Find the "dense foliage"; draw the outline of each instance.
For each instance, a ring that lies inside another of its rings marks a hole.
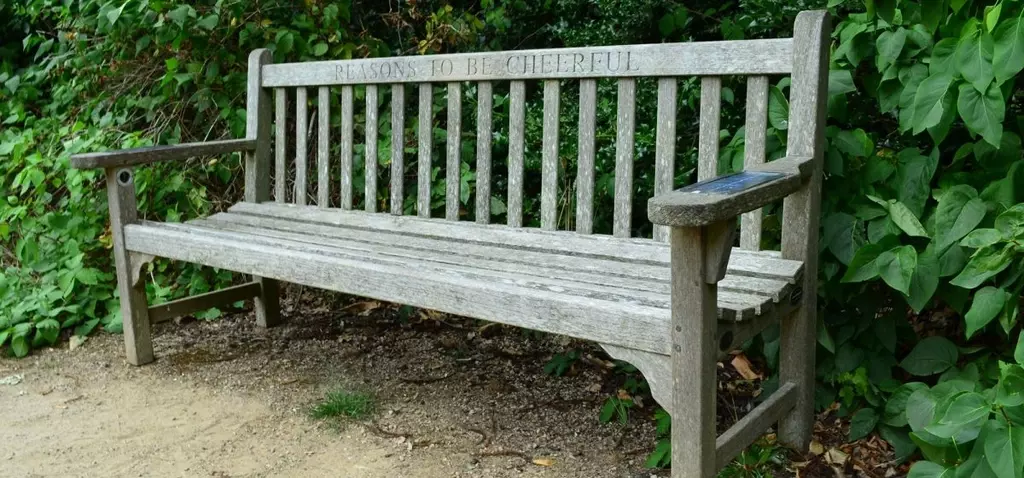
[[[685,2],[672,0],[452,1],[411,2],[389,7],[378,2],[320,1],[32,0],[0,4],[0,289],[0,347],[19,357],[66,334],[119,329],[102,182],[97,172],[69,170],[67,156],[79,151],[242,136],[244,125],[245,59],[252,48],[271,47],[275,61],[542,47],[789,36],[796,11],[825,6],[835,13],[821,247],[818,404],[823,409],[838,403],[837,413],[850,418],[852,440],[878,430],[903,460],[921,450],[911,476],[1020,476],[1024,471],[1024,346],[1017,346],[1024,271],[1024,169],[1020,86],[1024,64],[1024,4],[1018,0],[880,0]],[[139,208],[147,218],[174,222],[216,211],[240,196],[240,162],[234,156],[139,168]],[[233,280],[229,273],[159,261],[146,272],[152,301],[204,292]],[[600,82],[598,107],[597,202],[611,204],[614,166],[615,83]],[[737,169],[743,161],[743,81],[730,78],[725,85],[720,172]],[[641,81],[637,101],[636,172],[653,171],[654,89]],[[780,157],[786,144],[788,79],[776,79],[770,95],[769,157]],[[677,182],[693,180],[696,127],[681,121]],[[563,114],[563,189],[571,190],[575,174],[575,118]],[[774,368],[778,354],[778,331],[771,329],[747,346]],[[696,118],[700,83],[690,80],[680,83],[680,118]],[[467,214],[472,214],[473,139],[466,139],[461,175]],[[539,191],[539,148],[527,148],[527,194]],[[778,244],[778,205],[767,208],[765,246]],[[380,171],[390,165],[389,118],[381,118]],[[491,210],[497,221],[504,212],[502,178],[498,170]],[[559,206],[560,227],[572,228],[573,193]],[[597,232],[609,232],[611,207],[596,207]],[[527,144],[540,144],[540,119],[530,116],[527,125]],[[637,202],[635,233],[650,234],[642,201]],[[627,413],[630,401],[618,397],[605,411],[609,418]],[[435,206],[443,209],[444,171],[436,168]],[[636,186],[641,197],[651,194],[653,177],[640,173]],[[507,101],[497,97],[495,124],[507,124]],[[527,223],[538,223],[539,203],[526,201]],[[476,93],[467,87],[463,103],[470,118]],[[444,122],[437,120],[435,145],[444,146]],[[563,104],[573,104],[574,88],[563,88]],[[500,158],[504,145],[499,130],[494,155]],[[446,97],[435,94],[435,112],[444,108]],[[661,413],[658,429],[667,436],[668,422]],[[666,464],[667,454],[652,456],[654,465]],[[405,162],[415,171],[414,153]],[[633,381],[630,394],[643,388]]]

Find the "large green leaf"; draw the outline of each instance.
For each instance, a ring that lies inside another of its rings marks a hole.
[[[868,244],[858,248],[847,270],[841,281],[845,283],[850,282],[861,282],[875,278],[879,276],[878,266],[876,260],[880,254],[888,249],[890,245],[876,244]]]
[[[857,411],[851,419],[848,440],[855,441],[865,437],[874,429],[879,419],[877,411],[873,408],[869,407],[865,407]]]
[[[873,0],[874,8],[877,15],[889,24],[893,24],[895,17],[897,0]]]
[[[1003,364],[996,390],[996,400],[998,404],[1004,407],[1015,407],[1024,404],[1024,369],[1020,365],[1012,364]]]
[[[906,245],[891,249],[880,254],[875,261],[878,267],[879,274],[886,283],[892,288],[905,294],[909,294],[910,283],[914,271],[917,266],[917,253],[913,246]]]
[[[897,192],[897,199],[905,205],[918,217],[923,217],[925,205],[931,194],[931,182],[938,165],[938,154],[922,155],[914,148],[907,148],[899,153],[894,188]]]
[[[889,206],[889,212],[892,219],[904,232],[911,236],[918,237],[930,237],[925,229],[914,213],[910,211],[908,207],[899,201],[890,201]]]
[[[958,73],[979,92],[987,91],[994,78],[994,73],[992,61],[993,57],[994,44],[992,36],[979,30],[962,38],[958,44],[954,60]]]
[[[936,463],[925,461],[917,461],[911,468],[906,478],[953,478],[955,473],[955,469],[945,467]]]
[[[936,43],[933,48],[930,62],[928,67],[930,74],[935,75],[944,73],[951,77],[954,76],[955,65],[954,63],[955,53],[957,46],[957,39],[953,38],[944,38]]]
[[[980,249],[974,253],[968,263],[960,273],[950,281],[950,284],[967,289],[973,289],[981,285],[985,281],[1006,269],[1012,262],[1014,253],[1011,245],[998,250],[992,246]]]
[[[983,228],[974,230],[965,236],[960,242],[961,246],[977,249],[987,247],[995,244],[1003,240],[1004,238],[1003,234],[998,230],[991,228]]]
[[[934,251],[934,247],[930,245],[924,252],[918,255],[917,261],[917,265],[911,278],[910,288],[906,298],[908,303],[915,312],[919,312],[927,306],[937,289],[940,275],[940,265],[939,260]]]
[[[986,425],[988,429],[983,446],[988,463],[998,478],[1020,478],[1024,469],[1024,427],[1007,425],[994,420]]]
[[[825,218],[823,222],[823,241],[831,252],[844,264],[850,264],[857,250],[866,243],[862,222],[851,215],[844,213],[836,213]]]
[[[1019,364],[1024,365],[1024,333],[1019,335],[1017,344],[1014,351],[1014,360]],[[0,341],[0,345],[2,345],[3,341]]]
[[[974,392],[965,392],[956,397],[938,420],[924,429],[929,433],[942,438],[956,438],[958,442],[968,441],[976,438],[982,427],[992,412],[991,404],[982,394]]]
[[[789,111],[789,104],[787,98],[778,87],[773,85],[769,91],[769,105],[768,118],[771,126],[780,131],[788,129]]]
[[[946,371],[955,364],[959,357],[959,352],[955,344],[943,337],[933,336],[921,340],[900,364],[903,369],[916,376],[928,376]],[[913,419],[908,413],[908,419]],[[910,405],[908,402],[908,411]]]
[[[994,84],[983,94],[979,93],[975,88],[968,84],[961,84],[959,91],[959,95],[957,103],[958,112],[971,131],[981,135],[990,144],[997,147],[1000,145],[1003,129],[1003,122],[1006,106],[1002,91]]]
[[[947,72],[943,72],[929,76],[923,80],[917,88],[913,103],[913,113],[912,117],[913,133],[918,134],[931,127],[938,125],[943,116],[945,103],[944,99],[953,85],[953,77]]]
[[[994,41],[994,53],[993,58],[995,80],[1001,83],[1016,76],[1024,67],[1024,20],[1019,16],[1014,19],[1002,22],[993,33]]]
[[[989,286],[981,289],[976,292],[970,309],[964,317],[967,325],[966,334],[967,338],[971,337],[979,330],[986,326],[1003,310],[1003,306],[1011,295],[1001,289]]]
[[[908,425],[907,416],[907,411],[908,401],[911,395],[919,390],[928,388],[926,384],[919,382],[910,382],[901,386],[894,391],[886,402],[884,410],[883,423],[896,427],[902,427]]]
[[[944,251],[972,231],[984,218],[986,211],[986,207],[983,201],[979,199],[975,189],[967,185],[957,185],[945,192],[939,200],[935,215],[935,232],[936,246],[939,251]]]
[[[1019,239],[1024,238],[1024,203],[1013,206],[1002,213],[995,219],[994,227],[1006,238],[1010,238]]]
[[[876,66],[879,72],[885,71],[888,67],[898,59],[905,45],[907,38],[907,30],[903,28],[899,28],[894,31],[886,31],[880,34],[876,41],[876,46],[877,50],[876,57]]]

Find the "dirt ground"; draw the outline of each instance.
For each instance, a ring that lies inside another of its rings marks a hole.
[[[70,476],[355,477],[664,477],[667,473],[643,468],[643,461],[655,443],[652,402],[633,413],[627,425],[598,423],[600,407],[621,385],[622,377],[607,368],[593,346],[583,345],[584,357],[566,377],[545,376],[543,368],[552,355],[577,345],[558,337],[541,336],[515,329],[437,316],[381,304],[323,297],[285,302],[286,324],[266,331],[255,328],[251,315],[235,314],[218,321],[163,324],[155,328],[156,364],[137,368],[124,362],[121,336],[99,333],[72,351],[68,345],[39,351],[23,360],[0,359],[0,377],[23,376],[17,385],[0,385],[0,473],[12,477]],[[338,389],[367,391],[376,396],[378,411],[370,418],[358,421],[313,420],[307,412],[326,392]]]

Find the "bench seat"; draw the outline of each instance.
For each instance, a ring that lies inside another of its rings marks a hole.
[[[146,222],[126,226],[126,245],[129,251],[191,262],[271,278],[586,339],[661,354],[670,354],[670,274],[668,245],[654,241],[466,223],[267,202],[262,204],[240,203],[219,214],[181,224]],[[781,259],[777,252],[733,250],[725,279],[718,283],[719,321],[743,322],[778,313],[791,303],[803,268],[800,262]]]

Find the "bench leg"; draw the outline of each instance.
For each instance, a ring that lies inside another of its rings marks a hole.
[[[255,313],[258,327],[266,328],[280,325],[281,321],[280,314],[279,291],[279,284],[277,280],[253,276],[253,280],[261,284],[261,293],[255,297]]]
[[[672,281],[672,349],[671,353],[673,390],[672,409],[672,478],[712,478],[716,476],[716,397],[717,381],[716,360],[717,284],[706,280],[708,270],[705,252],[709,242],[709,228],[674,228],[670,230]]]
[[[130,169],[107,169],[106,180],[113,247],[121,311],[123,319],[123,331],[128,362],[137,366],[152,362],[154,358],[145,283],[137,272],[145,262],[145,257],[131,255],[126,248],[124,237],[124,226],[137,221],[137,209],[133,173]]]

